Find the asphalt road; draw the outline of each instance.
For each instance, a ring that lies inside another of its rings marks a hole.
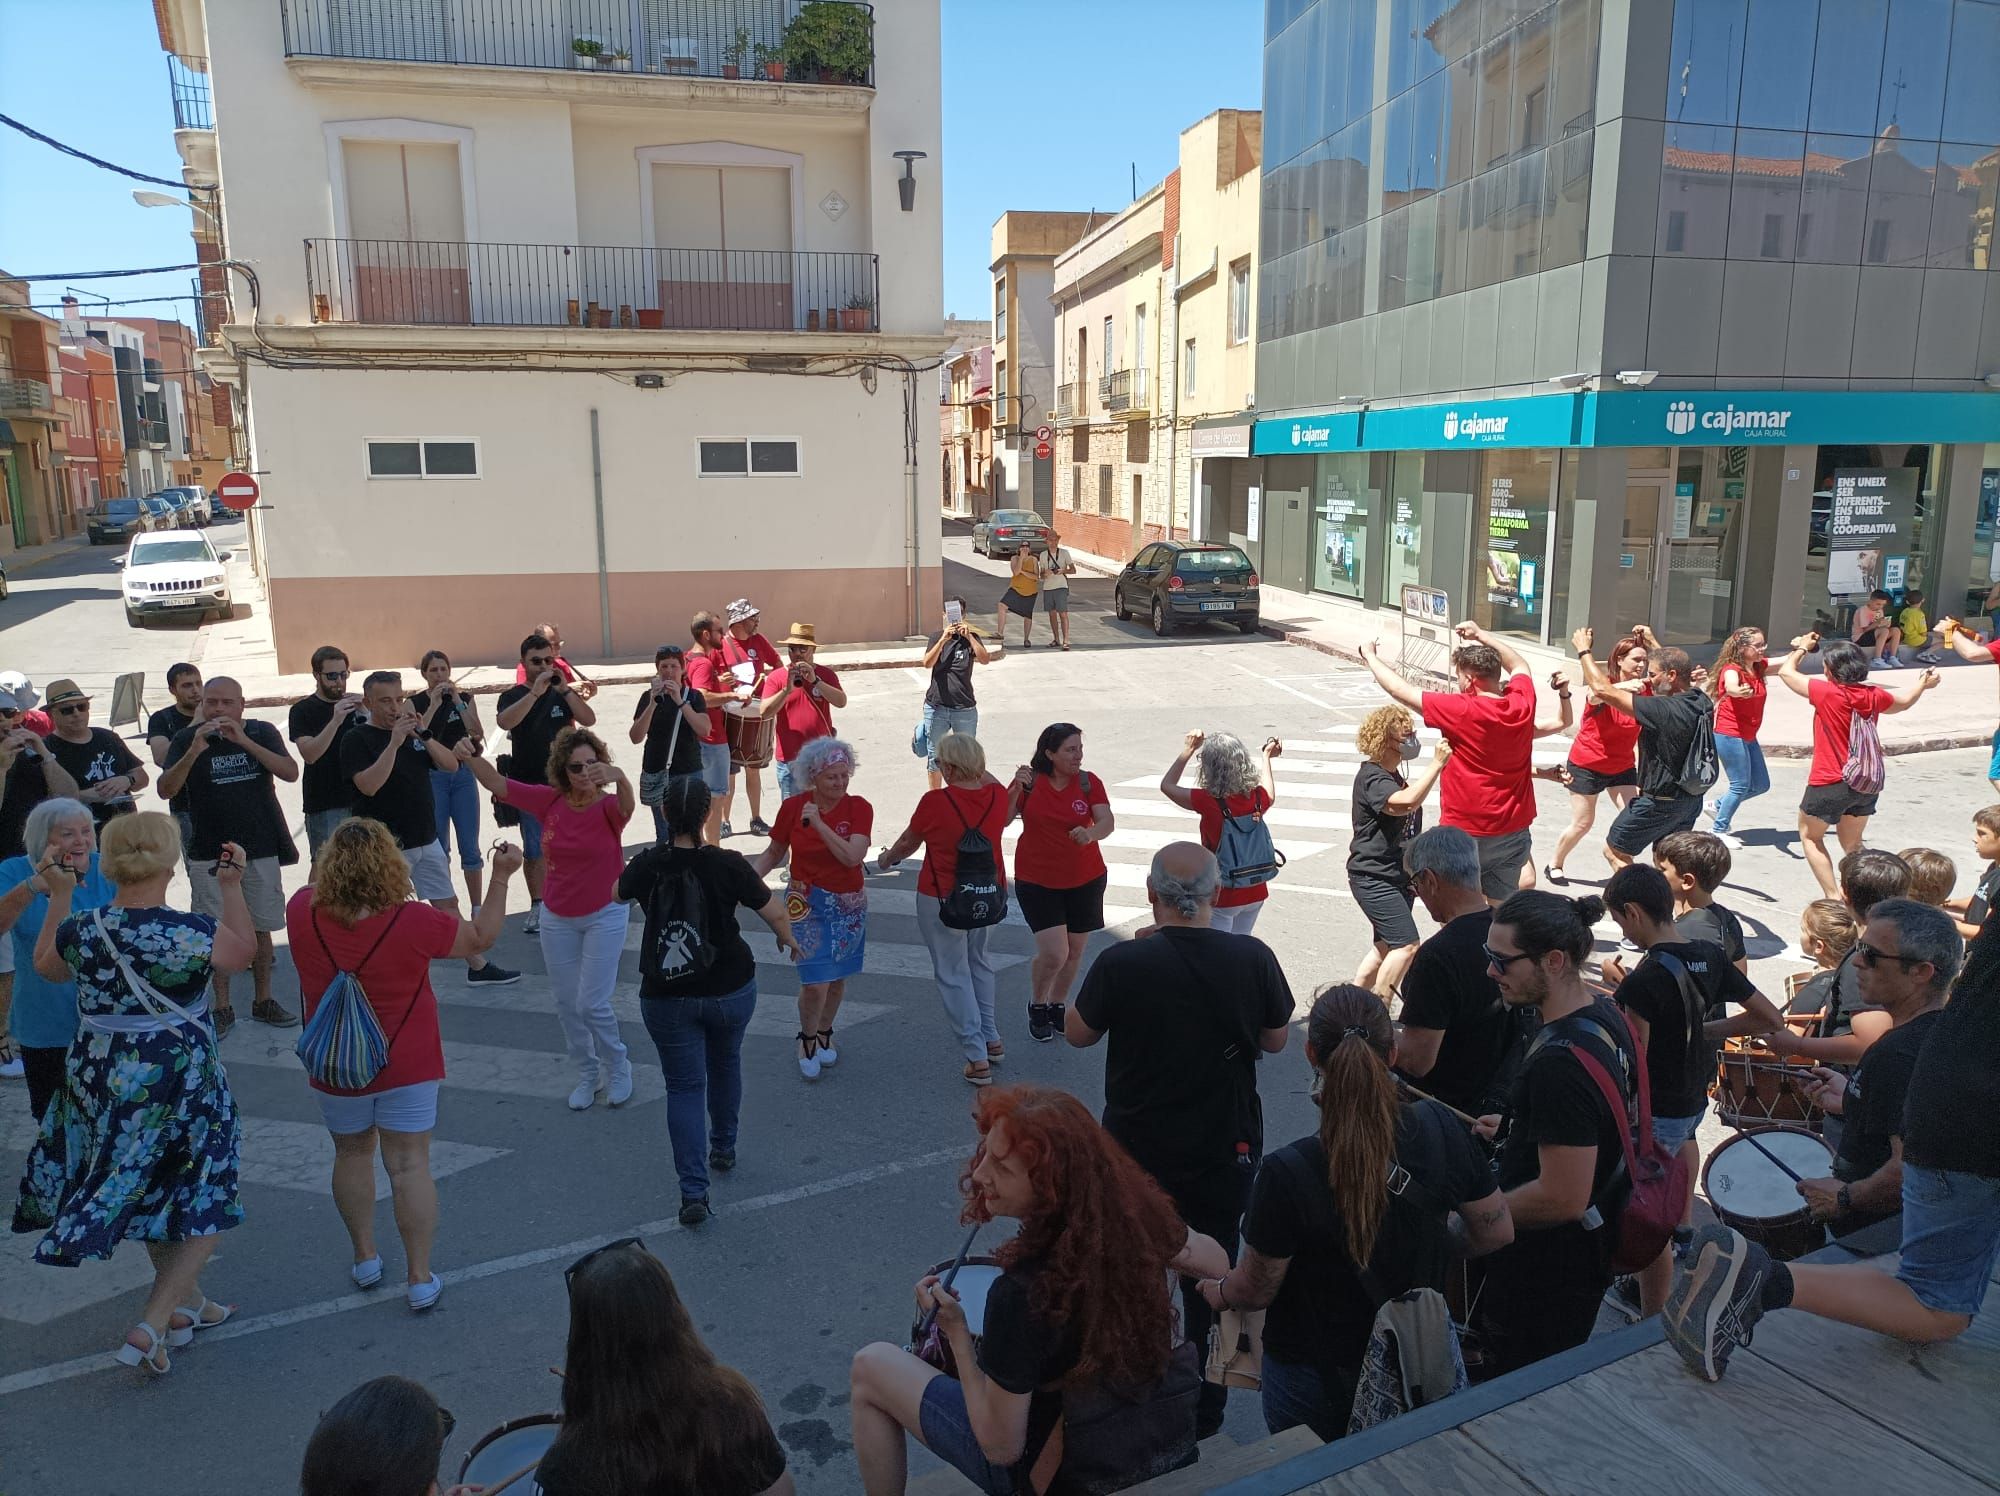
[[[433,1152],[444,1214],[435,1259],[449,1286],[437,1311],[414,1318],[394,1288],[402,1266],[385,1199],[380,1216],[389,1286],[365,1296],[349,1289],[347,1244],[325,1186],[329,1147],[289,1047],[296,1035],[241,1023],[222,1048],[245,1125],[245,1224],[223,1240],[206,1283],[239,1317],[178,1357],[172,1377],[150,1385],[108,1360],[143,1300],[144,1256],[130,1246],[108,1263],[67,1271],[29,1264],[32,1237],[9,1237],[0,1253],[0,1488],[13,1496],[88,1496],[127,1490],[261,1492],[290,1489],[315,1416],[360,1380],[392,1370],[425,1381],[458,1418],[446,1475],[480,1434],[510,1417],[555,1407],[566,1320],[560,1268],[593,1244],[636,1232],[669,1264],[714,1350],[760,1387],[803,1491],[858,1492],[845,1411],[848,1357],[865,1341],[907,1337],[914,1279],[957,1247],[955,1176],[970,1141],[965,1086],[912,918],[914,864],[871,880],[870,967],[850,984],[837,1068],[808,1086],[792,1062],[794,976],[781,964],[760,965],[761,1008],[746,1044],[741,1166],[714,1186],[718,1216],[696,1232],[680,1229],[655,1056],[637,1016],[631,955],[619,990],[641,1086],[630,1106],[571,1115],[561,1101],[571,1082],[537,947],[513,921],[496,957],[530,976],[502,992],[474,991],[449,967],[436,973],[450,1068]],[[1165,641],[1109,617],[1109,580],[1077,578],[1074,651],[1018,650],[978,674],[982,740],[1004,776],[1052,719],[1084,725],[1087,767],[1110,785],[1119,828],[1108,844],[1115,940],[1143,918],[1145,865],[1155,849],[1195,824],[1156,794],[1157,778],[1192,725],[1284,739],[1274,828],[1290,859],[1257,932],[1277,951],[1303,1012],[1317,985],[1350,977],[1368,938],[1343,882],[1353,725],[1381,700],[1365,673],[1303,648],[1219,629]],[[187,635],[126,630],[106,549],[22,578],[0,650],[0,666],[103,683],[116,667],[156,671],[186,653]],[[1805,766],[1773,763],[1774,791],[1738,817],[1747,847],[1723,897],[1748,923],[1759,985],[1779,991],[1801,906],[1816,894],[1787,830]],[[855,672],[839,727],[861,754],[855,790],[876,805],[878,843],[899,832],[925,783],[908,746],[923,686],[915,671]],[[1982,752],[1897,757],[1872,842],[1893,849],[1925,841],[1961,859],[1962,886],[1971,879],[1969,813],[1986,798]],[[998,932],[1005,1079],[1064,1085],[1095,1107],[1101,1100],[1102,1053],[1031,1044],[1024,1030],[1029,934],[1013,922]],[[1264,1064],[1261,1083],[1273,1143],[1311,1129],[1304,1060],[1296,1044]],[[974,558],[958,529],[947,538],[947,585],[990,622],[1006,566]],[[24,1092],[16,1082],[0,1092],[0,1147],[17,1160],[29,1143]],[[1262,1432],[1254,1397],[1237,1394],[1225,1436],[1240,1441]],[[1567,812],[1563,791],[1542,784],[1544,856]],[[623,719],[631,690],[612,688],[606,722]],[[280,997],[296,1001],[289,961],[280,953]],[[1572,858],[1573,873],[1595,865],[1594,839]]]

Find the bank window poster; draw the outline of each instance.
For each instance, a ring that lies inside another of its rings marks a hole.
[[[1828,592],[1832,595],[1864,595],[1876,589],[1895,590],[1917,582],[1907,571],[1915,523],[1919,476],[1916,468],[1840,468],[1833,471],[1828,526]]]
[[[1541,561],[1546,552],[1548,512],[1544,503],[1529,507],[1517,500],[1513,476],[1494,476],[1490,480],[1487,498],[1486,598],[1494,613],[1494,627],[1518,626],[1538,616],[1542,606]],[[1518,617],[1505,620],[1501,611],[1510,609]]]
[[[1989,544],[1988,581],[2000,581],[2000,543],[1996,543],[1996,537],[2000,535],[2000,468],[1988,468],[1981,471],[1978,508],[1976,514],[1975,541]]]
[[[1369,507],[1368,494],[1352,487],[1343,473],[1333,472],[1323,477],[1318,515],[1321,533],[1321,574],[1317,580],[1319,589],[1358,598],[1363,593],[1363,558]]]

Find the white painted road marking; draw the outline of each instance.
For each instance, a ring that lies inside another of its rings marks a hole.
[[[509,987],[480,987],[438,991],[439,1003],[452,1007],[466,1007],[547,1014],[554,1023],[552,1000],[543,990],[518,985]],[[796,999],[787,993],[760,994],[758,1005],[746,1030],[749,1035],[792,1040],[797,1030]],[[622,1023],[643,1024],[642,1000],[635,986],[621,986],[612,996],[613,1012]],[[842,1026],[850,1027],[891,1011],[890,1005],[850,1000],[843,1002],[839,1016]],[[550,1031],[552,1042],[561,1036],[553,1026]]]

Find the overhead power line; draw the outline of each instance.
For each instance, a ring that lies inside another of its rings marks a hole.
[[[29,274],[6,273],[5,279],[28,282],[41,281],[69,281],[127,277],[210,268],[200,263],[182,264],[141,268]],[[230,263],[218,261],[209,265]]]
[[[140,172],[110,162],[44,134],[4,114],[0,114],[0,123],[59,152],[81,160],[89,164],[133,180],[169,187],[186,192],[212,191],[212,188],[194,186],[184,181],[163,178]]]

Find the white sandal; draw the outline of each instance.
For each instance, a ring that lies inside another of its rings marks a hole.
[[[178,1349],[190,1343],[198,1332],[214,1328],[228,1321],[237,1310],[237,1306],[220,1304],[204,1296],[199,1306],[178,1308],[173,1313],[178,1316],[186,1316],[190,1321],[189,1325],[177,1327],[170,1322],[166,1342],[169,1348]],[[210,1308],[221,1311],[218,1317],[211,1319],[204,1317]]]
[[[146,1333],[150,1343],[145,1349],[134,1345],[128,1340],[113,1353],[116,1364],[141,1367],[154,1377],[163,1377],[171,1371],[172,1361],[166,1354],[167,1340],[158,1329],[148,1322],[141,1321],[134,1327]]]

